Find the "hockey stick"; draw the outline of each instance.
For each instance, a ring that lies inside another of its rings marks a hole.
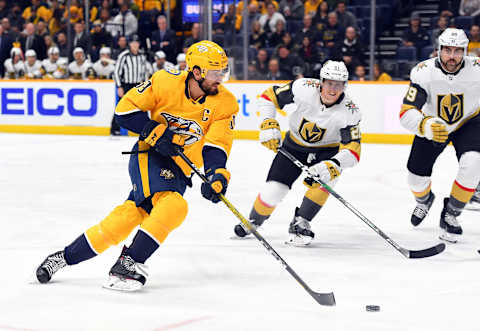
[[[400,246],[361,213],[352,205],[342,197],[328,185],[310,171],[309,168],[297,159],[290,153],[281,147],[278,151],[281,153],[298,167],[307,173],[309,177],[313,178],[317,182],[322,185],[325,189],[343,204],[379,235],[404,256],[407,258],[423,258],[436,255],[444,251],[446,246],[443,242],[435,246],[421,250],[409,250]]]
[[[223,194],[218,194],[220,199],[230,210],[252,233],[273,256],[290,274],[320,305],[333,306],[336,304],[333,292],[329,293],[320,293],[313,291],[281,257],[259,233],[255,229],[247,219],[227,200]],[[201,179],[205,183],[209,182],[205,176],[180,149],[176,149],[179,155],[192,169]]]

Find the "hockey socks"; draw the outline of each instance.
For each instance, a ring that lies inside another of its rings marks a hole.
[[[135,262],[143,263],[158,249],[159,245],[152,237],[141,229],[140,229],[135,236],[132,243],[126,252]]]
[[[74,265],[94,257],[98,254],[90,247],[90,246],[85,235],[86,234],[82,234],[69,245],[65,247],[65,258],[67,265]]]

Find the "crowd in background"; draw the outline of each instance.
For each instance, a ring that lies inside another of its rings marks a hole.
[[[121,53],[129,50],[132,39],[140,44],[140,50],[148,61],[147,70],[149,74],[166,66],[176,67],[182,70],[185,66],[185,52],[188,47],[201,39],[201,26],[198,22],[186,26],[182,24],[181,3],[170,0],[171,29],[167,28],[167,0],[89,0],[90,6],[87,13],[82,0],[71,0],[71,6],[66,9],[66,0],[24,0],[12,1],[0,0],[0,71],[1,76],[7,78],[65,78],[88,79],[114,78],[115,62]],[[359,15],[355,0],[346,1],[342,0],[249,0],[247,6],[249,25],[248,73],[249,79],[264,80],[288,80],[303,76],[316,77],[322,65],[327,59],[344,60],[353,80],[366,80],[367,49],[369,20]],[[458,25],[457,17],[470,17],[469,24],[463,26],[471,40],[468,50],[471,55],[480,55],[480,1],[472,0],[440,1],[441,10],[433,28],[429,30],[422,28],[419,14],[413,13],[410,18],[410,23],[403,36],[399,47],[415,49],[414,60],[421,60],[436,55],[436,38],[446,27]],[[227,50],[228,55],[233,58],[234,69],[241,63],[244,48],[240,47],[244,0],[230,5],[213,26],[213,39]],[[414,5],[414,0],[390,0],[386,6],[389,17],[380,16],[383,21],[382,29],[392,29],[393,16],[407,13]],[[373,69],[375,79],[380,80],[392,79],[377,62]],[[241,79],[240,70],[233,70],[236,76]]]

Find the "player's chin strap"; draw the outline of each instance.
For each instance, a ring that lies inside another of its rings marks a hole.
[[[404,256],[408,258],[423,258],[436,255],[444,251],[446,246],[443,242],[435,246],[422,250],[409,250],[402,247],[395,242],[352,205],[342,197],[327,184],[321,180],[318,176],[312,173],[309,168],[297,159],[290,153],[282,147],[278,151],[298,167],[307,173],[307,175],[320,184],[331,194],[343,204],[379,235]]]
[[[296,273],[283,259],[270,245],[255,229],[249,221],[226,199],[224,195],[220,193],[218,195],[220,199],[228,208],[242,223],[262,244],[273,256],[289,273],[320,305],[331,306],[335,305],[334,293],[319,293],[312,290]],[[176,148],[179,155],[201,179],[205,183],[209,183],[207,178],[183,152],[180,148]]]

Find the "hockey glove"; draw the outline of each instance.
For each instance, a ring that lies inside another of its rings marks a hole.
[[[271,118],[267,118],[261,123],[260,130],[259,138],[262,145],[275,152],[277,152],[280,145],[281,140],[281,136],[280,127],[278,121]]]
[[[342,171],[342,169],[339,164],[336,163],[339,161],[327,160],[319,163],[310,167],[309,169],[313,174],[318,175],[321,180],[325,183],[329,185],[335,182],[340,175]]]
[[[174,156],[178,155],[177,147],[183,150],[184,138],[168,129],[168,125],[163,123],[159,123],[151,119],[143,128],[140,136],[140,140],[143,141],[152,147],[158,153],[164,156]]]
[[[202,196],[208,200],[212,201],[214,203],[218,203],[220,200],[218,194],[225,194],[231,176],[228,170],[224,168],[218,168],[213,175],[206,175],[210,182],[206,183],[205,182],[201,184],[201,190]]]
[[[433,141],[439,143],[445,143],[448,138],[448,132],[446,128],[446,123],[442,119],[435,117],[425,117],[420,124],[420,133],[424,133],[425,138]]]

